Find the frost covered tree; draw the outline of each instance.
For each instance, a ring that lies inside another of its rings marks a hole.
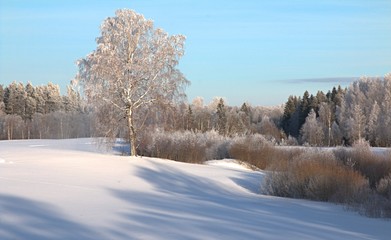
[[[62,99],[59,86],[50,82],[49,82],[47,86],[45,86],[44,91],[45,106],[46,112],[47,113],[59,111],[61,108],[62,110]]]
[[[21,83],[12,82],[9,86],[5,88],[4,96],[5,112],[8,114],[15,114],[20,116],[24,116],[25,110],[25,101],[26,95],[24,85]]]
[[[32,119],[33,114],[36,112],[36,106],[37,104],[35,99],[37,98],[36,95],[35,89],[32,85],[31,83],[27,83],[26,87],[25,88],[26,93],[25,106],[25,114],[24,118],[31,121]]]
[[[322,144],[324,135],[323,134],[323,130],[316,117],[316,113],[312,108],[306,119],[301,129],[302,138],[303,142],[305,142],[313,146],[321,146]]]
[[[4,103],[4,90],[3,85],[0,84],[0,114],[4,112],[5,108]]]
[[[226,135],[226,130],[227,120],[226,111],[224,103],[224,101],[221,97],[217,105],[217,109],[216,111],[217,115],[217,119],[216,128],[220,135]]]
[[[332,131],[333,117],[332,106],[325,102],[323,102],[320,104],[319,113],[319,118],[320,122],[323,126],[325,135],[327,138],[327,146],[330,146],[332,137]]]
[[[378,121],[380,110],[380,108],[376,100],[372,107],[369,117],[367,127],[366,125],[367,137],[368,141],[370,142],[372,146],[377,145],[378,145],[378,135],[379,135],[377,130],[379,125],[378,126]]]
[[[183,88],[188,82],[183,75],[177,68],[180,59],[184,54],[184,47],[185,37],[181,35],[170,36],[160,28],[154,28],[152,21],[145,19],[143,15],[137,13],[132,10],[123,9],[116,11],[115,17],[110,17],[103,21],[101,28],[101,35],[97,39],[97,48],[84,58],[76,61],[79,69],[76,79],[83,86],[85,94],[89,102],[95,105],[98,112],[98,123],[108,124],[103,134],[107,137],[115,138],[118,134],[116,130],[121,122],[125,120],[131,147],[131,155],[136,155],[137,125],[136,118],[138,109],[154,104],[164,104],[172,102],[176,97],[184,96]]]
[[[64,110],[67,112],[81,112],[81,98],[79,93],[72,85],[68,85],[67,88],[67,95],[65,96],[63,96],[63,100]]]

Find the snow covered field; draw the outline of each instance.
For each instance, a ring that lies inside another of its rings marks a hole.
[[[387,221],[363,217],[353,212],[344,211],[342,207],[331,204],[266,196],[259,194],[259,187],[264,173],[248,170],[230,160],[212,161],[205,165],[195,165],[157,159],[125,157],[97,150],[91,139],[75,139],[71,140],[46,140],[0,141],[0,240],[29,239],[184,239],[391,239],[391,221]]]

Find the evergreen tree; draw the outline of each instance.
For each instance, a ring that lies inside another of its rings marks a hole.
[[[226,126],[227,122],[226,111],[224,103],[224,101],[221,97],[217,106],[217,118],[218,116],[217,123],[217,131],[222,135],[226,135]]]
[[[35,96],[36,104],[36,112],[41,114],[45,114],[49,112],[47,111],[46,107],[46,104],[47,94],[45,94],[47,91],[47,86],[37,86],[36,88],[35,86],[35,90],[36,98]]]
[[[243,103],[240,109],[240,111],[244,113],[248,116],[250,116],[250,107],[245,103]]]
[[[80,93],[75,90],[71,85],[68,85],[67,88],[67,95],[65,96],[63,96],[63,106],[65,111],[68,112],[80,112],[82,111],[81,106],[81,102]]]
[[[243,133],[252,131],[251,130],[251,123],[252,115],[250,106],[247,105],[249,104],[243,103],[241,107],[239,112],[238,113],[241,123],[243,126]]]
[[[37,98],[36,94],[35,89],[31,84],[32,83],[28,83],[25,88],[26,94],[25,108],[25,112],[24,119],[32,121],[32,117],[36,112],[37,108],[37,104],[36,99]]]
[[[13,114],[18,115],[22,117],[24,117],[25,111],[25,101],[26,95],[24,87],[22,83],[19,83],[13,82],[5,89],[4,98],[5,108],[5,112],[8,114]]]
[[[298,121],[299,99],[295,96],[289,96],[288,100],[285,105],[282,120],[281,122],[282,128],[286,134],[286,135],[291,136],[297,137],[298,135],[298,130],[299,126],[298,125]]]
[[[186,117],[186,124],[185,129],[188,130],[193,130],[194,126],[194,118],[193,111],[190,105],[189,105],[187,110]]]
[[[299,128],[300,130],[303,124],[304,124],[309,113],[311,109],[311,101],[310,96],[308,91],[305,91],[301,100],[300,104],[299,123]]]
[[[49,82],[45,90],[47,90],[44,92],[45,96],[45,102],[46,112],[48,113],[57,111],[61,109],[62,109],[62,98],[60,92],[59,86]]]

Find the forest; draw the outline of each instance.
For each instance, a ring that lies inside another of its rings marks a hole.
[[[141,141],[143,135],[153,129],[159,129],[168,132],[180,132],[189,131],[193,133],[203,133],[213,131],[224,137],[245,136],[255,134],[262,135],[271,142],[277,145],[336,146],[350,146],[359,139],[364,139],[375,147],[391,147],[391,77],[391,73],[381,77],[362,77],[346,88],[335,87],[326,93],[319,91],[315,94],[311,94],[306,90],[302,96],[289,96],[284,105],[273,107],[252,106],[246,102],[239,106],[228,106],[223,98],[216,98],[206,105],[201,97],[197,97],[190,103],[179,101],[168,106],[155,106],[139,112],[137,119],[140,123],[142,131],[137,140]],[[52,83],[40,86],[34,86],[30,83],[25,84],[14,82],[7,86],[0,85],[0,139],[46,139],[92,137],[105,136],[102,132],[108,130],[103,126],[99,126],[95,120],[99,114],[105,114],[88,105],[83,96],[75,86],[69,85],[65,95],[61,95],[60,87]],[[121,116],[106,123],[116,125],[115,137],[126,138],[126,123]]]
[[[391,147],[391,73],[381,78],[363,77],[352,83],[347,88],[335,87],[326,93],[319,91],[314,95],[305,90],[303,96],[289,96],[285,105],[273,107],[252,106],[248,103],[244,103],[240,106],[228,106],[223,98],[216,98],[206,105],[201,97],[195,98],[190,104],[180,100],[172,104],[155,104],[147,108],[140,108],[134,120],[139,129],[135,146],[139,155],[192,163],[202,163],[208,160],[230,158],[236,159],[251,168],[268,170],[261,188],[263,193],[284,197],[301,198],[339,203],[364,215],[375,217],[391,218],[391,171],[390,152],[385,150],[379,153],[373,151],[370,147]],[[67,94],[61,96],[59,87],[52,83],[40,86],[13,82],[8,86],[0,86],[0,140],[27,139],[50,139],[95,137],[99,139],[114,140],[122,139],[129,143],[126,117],[109,105],[99,108],[89,104],[74,85],[67,86]],[[129,156],[129,148],[123,148],[121,153]],[[330,150],[318,148],[332,146]]]

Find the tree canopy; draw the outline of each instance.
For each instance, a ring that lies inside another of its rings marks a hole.
[[[177,68],[180,59],[184,54],[184,47],[185,37],[181,35],[168,35],[163,29],[153,27],[153,21],[145,19],[143,15],[137,13],[132,10],[124,9],[116,11],[116,16],[107,18],[101,25],[101,36],[97,38],[97,48],[85,57],[77,61],[79,71],[76,77],[76,81],[80,82],[90,103],[94,104],[98,112],[104,112],[98,115],[97,123],[101,123],[104,136],[113,138],[117,137],[120,123],[124,121],[131,144],[131,155],[136,155],[137,129],[141,126],[136,120],[136,111],[153,104],[167,104],[179,97],[184,96],[184,87],[188,82],[181,72]]]

